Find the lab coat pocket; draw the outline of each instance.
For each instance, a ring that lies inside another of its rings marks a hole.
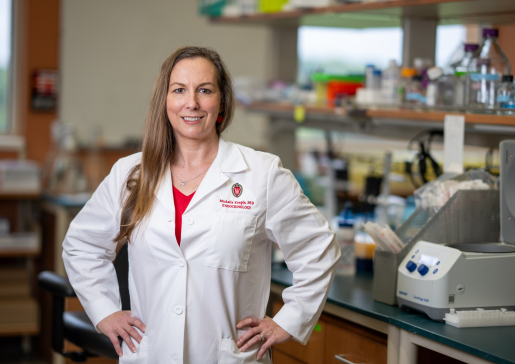
[[[217,212],[212,215],[211,224],[211,236],[206,261],[206,265],[212,267],[236,271],[246,272],[253,238],[255,233],[257,221],[256,216],[245,214],[235,213]]]
[[[254,345],[245,352],[240,352],[234,340],[230,339],[222,339],[220,343],[219,349],[219,353],[218,364],[247,364],[262,363],[271,364],[272,362],[270,355],[270,350],[268,350],[259,361],[256,358],[259,351],[262,346],[258,344]]]
[[[135,363],[139,364],[143,364],[147,363],[148,359],[148,336],[143,336],[141,343],[139,343],[134,339],[132,339],[137,349],[135,353],[132,352],[124,341],[123,341],[122,345],[122,349],[123,355],[119,360],[119,364],[131,364]]]

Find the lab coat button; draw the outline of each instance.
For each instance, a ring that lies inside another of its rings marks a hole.
[[[178,264],[180,267],[184,267],[185,266],[185,262],[183,260],[179,260]]]
[[[189,218],[186,220],[186,222],[187,224],[192,225],[193,223],[193,219]]]
[[[177,306],[174,308],[174,312],[178,315],[182,314],[183,312],[183,308],[181,306]]]

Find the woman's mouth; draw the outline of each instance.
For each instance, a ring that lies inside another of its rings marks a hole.
[[[187,122],[194,122],[198,121],[204,117],[202,116],[200,117],[182,117],[183,120]]]

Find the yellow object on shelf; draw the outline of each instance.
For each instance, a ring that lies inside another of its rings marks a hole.
[[[305,114],[306,116],[305,108],[301,105],[296,105],[294,111],[294,119],[297,123],[301,123],[305,121]]]
[[[259,8],[260,12],[266,13],[270,13],[279,12],[282,10],[282,6],[288,2],[288,0],[260,0],[259,4]]]

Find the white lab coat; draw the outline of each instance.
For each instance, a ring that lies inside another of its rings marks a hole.
[[[285,304],[273,320],[300,342],[306,343],[320,315],[333,278],[340,251],[333,232],[325,219],[304,195],[291,172],[283,168],[278,157],[225,141],[220,137],[218,154],[183,215],[181,246],[176,243],[174,219],[175,215],[171,176],[169,167],[157,191],[151,214],[129,245],[129,286],[132,316],[139,318],[147,328],[135,354],[123,342],[121,363],[159,364],[164,363],[218,363],[223,364],[254,363],[261,344],[257,344],[244,353],[239,352],[235,342],[245,331],[236,329],[236,322],[248,317],[264,318],[270,290],[272,242],[276,242],[282,250],[289,269],[293,272],[293,286],[284,290],[283,297]],[[104,318],[120,309],[119,289],[113,263],[116,244],[111,241],[120,228],[120,196],[128,171],[141,160],[138,153],[119,160],[85,206],[72,222],[63,244],[63,259],[69,279],[94,326]],[[242,194],[236,198],[232,191],[235,182],[242,186]],[[272,363],[268,352],[259,362]]]

